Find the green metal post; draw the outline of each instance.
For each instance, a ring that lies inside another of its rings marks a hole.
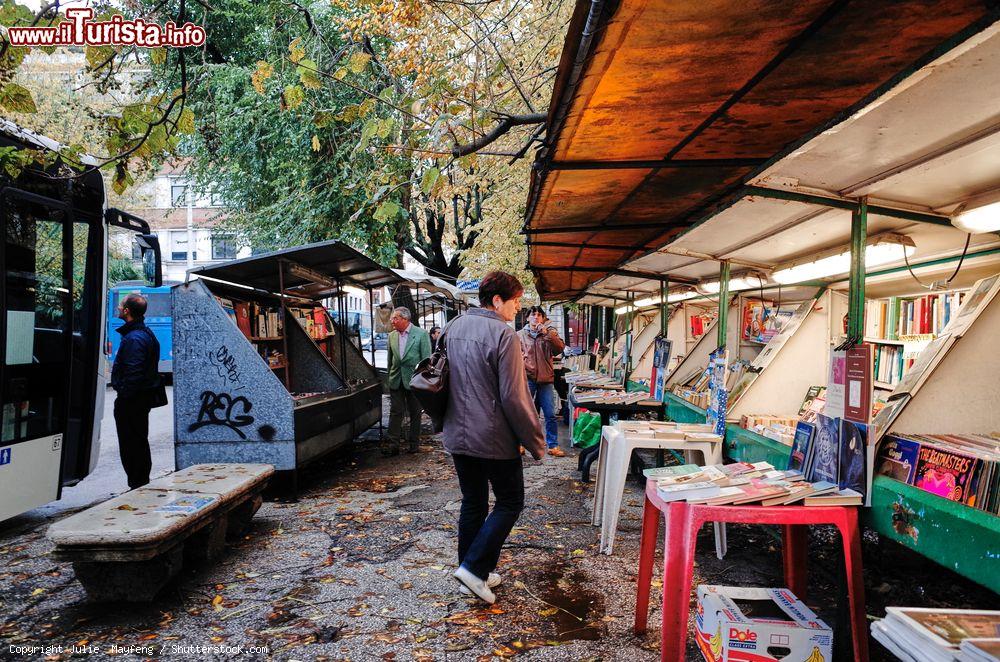
[[[660,282],[660,294],[661,298],[660,309],[660,314],[661,324],[660,333],[663,338],[666,338],[668,333],[668,309],[669,281],[666,279]]]
[[[634,297],[634,293],[630,292],[629,295],[627,324],[625,344],[623,350],[627,354],[623,357],[624,373],[624,383],[627,390],[627,381],[631,373],[632,359],[632,333],[635,314]]]
[[[728,261],[721,261],[720,266],[719,313],[718,317],[717,328],[718,338],[717,343],[719,348],[725,348],[727,344],[727,335],[729,299],[729,285],[731,266]]]
[[[865,256],[867,237],[867,199],[862,197],[857,208],[852,213],[851,244],[851,270],[849,279],[848,338],[859,339],[863,337],[864,329],[865,269]]]

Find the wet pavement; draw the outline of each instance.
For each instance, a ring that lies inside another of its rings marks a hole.
[[[453,578],[459,493],[452,465],[436,439],[427,436],[418,453],[385,458],[379,454],[376,429],[335,457],[308,468],[300,479],[300,494],[266,502],[256,516],[252,530],[212,564],[189,568],[150,605],[92,604],[74,578],[72,566],[52,560],[43,519],[36,515],[0,530],[0,659],[71,659],[76,645],[76,659],[121,659],[428,660],[484,660],[507,656],[535,660],[653,660],[659,658],[658,599],[662,561],[656,563],[649,635],[632,635],[641,487],[629,481],[614,556],[597,555],[598,530],[590,525],[592,485],[579,483],[574,450],[565,459],[525,460],[526,507],[497,568],[504,578],[493,607],[461,594]],[[987,606],[991,593],[944,571],[896,546],[877,546],[871,534],[865,540],[870,615],[881,616],[885,604]],[[711,526],[699,534],[695,583],[770,586],[781,585],[781,555],[777,532],[767,527],[729,526],[729,556],[715,559]],[[837,628],[837,538],[821,528],[810,537],[810,605]],[[690,638],[688,660],[702,659]],[[873,644],[873,660],[889,659]]]

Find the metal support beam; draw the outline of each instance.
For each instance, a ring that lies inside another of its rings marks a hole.
[[[731,266],[727,260],[720,263],[720,286],[718,303],[719,307],[719,312],[717,326],[717,344],[718,348],[726,348],[727,342],[727,335],[729,299],[729,285]]]
[[[528,235],[572,233],[581,232],[604,232],[625,231],[646,230],[662,232],[667,230],[682,227],[672,223],[627,223],[611,225],[601,224],[536,228],[524,227],[521,232]]]
[[[763,165],[769,160],[765,158],[730,158],[728,159],[678,159],[602,161],[596,160],[564,161],[553,161],[542,166],[546,170],[554,171],[565,170],[569,171],[592,170],[647,169],[686,169],[709,168],[754,167]]]
[[[612,269],[601,267],[581,267],[569,265],[563,266],[539,266],[529,265],[529,268],[534,271],[556,271],[588,273],[603,273],[609,275],[614,275],[662,282],[666,281],[689,285],[697,284],[697,280],[652,272],[616,269]]]
[[[756,186],[749,186],[744,188],[744,196],[753,196],[798,202],[854,211],[859,208],[859,203],[855,200],[816,195],[792,191],[779,190]],[[867,205],[867,213],[911,221],[953,227],[949,217],[941,215],[894,208],[877,205]]]
[[[631,252],[649,249],[645,244],[625,245],[601,244],[573,242],[528,241],[529,247],[545,247],[568,248],[595,250],[607,250],[627,252]]]
[[[852,211],[851,246],[851,270],[849,276],[848,342],[858,342],[863,338],[864,332],[865,267],[865,257],[867,237],[867,219],[868,207],[866,198],[862,198],[859,203],[857,209]]]
[[[660,292],[661,299],[660,308],[660,315],[661,325],[660,334],[663,338],[667,338],[668,332],[668,309],[669,281],[665,280],[661,281]]]

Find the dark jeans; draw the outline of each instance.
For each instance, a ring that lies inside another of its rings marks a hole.
[[[150,483],[151,457],[148,435],[150,406],[148,396],[142,393],[137,395],[127,396],[117,396],[114,405],[114,411],[120,455],[123,467],[126,473],[129,487],[133,489]]]
[[[409,415],[408,438],[411,446],[416,446],[419,441],[421,426],[422,409],[419,401],[412,390],[400,388],[401,389],[390,389],[390,410],[388,435],[390,442],[397,445],[402,435],[404,413]]]
[[[524,485],[521,459],[501,460],[482,458],[455,454],[453,458],[458,476],[462,497],[458,536],[458,562],[484,581],[496,567],[503,545],[516,522],[524,506]],[[496,500],[492,511],[487,517],[489,490],[491,486]]]

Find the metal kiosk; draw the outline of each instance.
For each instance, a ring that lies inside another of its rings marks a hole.
[[[338,309],[344,309],[342,293],[345,285],[370,290],[399,282],[398,276],[340,241],[328,241],[189,270],[189,281],[173,288],[175,458],[177,470],[199,463],[231,462],[272,464],[278,472],[290,472],[294,484],[297,468],[335,450],[382,420],[382,386],[375,369],[320,302],[333,296]]]

